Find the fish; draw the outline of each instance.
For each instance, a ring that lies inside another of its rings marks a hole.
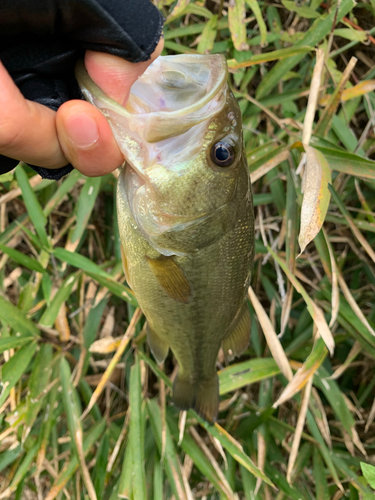
[[[227,64],[223,55],[164,55],[155,60],[133,86],[126,106],[121,106],[106,95],[90,78],[82,62],[75,73],[84,97],[105,114],[126,161],[119,174],[117,188],[117,213],[124,273],[147,320],[147,342],[157,362],[162,364],[171,349],[178,363],[178,371],[173,384],[173,402],[181,410],[192,408],[211,425],[217,419],[219,404],[219,382],[216,367],[218,353],[222,347],[227,362],[240,355],[249,345],[251,321],[246,301],[254,254],[254,218],[251,186],[243,140],[240,108],[227,83]]]

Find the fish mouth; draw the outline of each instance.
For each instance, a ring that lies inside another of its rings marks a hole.
[[[76,77],[84,97],[102,111],[108,119],[116,137],[120,139],[120,144],[125,131],[135,140],[140,139],[147,143],[155,143],[182,134],[194,126],[210,118],[221,110],[225,103],[225,86],[227,75],[227,66],[224,56],[217,54],[211,55],[192,55],[162,56],[156,59],[132,87],[128,102],[125,107],[119,104],[104,93],[90,78],[84,65],[83,61],[78,61],[76,69]],[[129,158],[128,152],[125,147],[122,152]]]

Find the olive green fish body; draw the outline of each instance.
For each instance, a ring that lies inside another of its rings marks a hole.
[[[226,83],[226,63],[220,56],[169,56],[152,65],[130,99],[126,110],[96,94],[96,88],[91,88],[88,98],[106,114],[128,162],[119,175],[117,194],[117,210],[124,268],[127,279],[148,321],[148,341],[155,358],[161,363],[171,348],[180,367],[173,388],[173,401],[181,409],[193,408],[204,418],[211,422],[215,421],[218,409],[218,378],[216,372],[216,359],[221,346],[228,359],[240,354],[249,343],[250,319],[245,300],[249,284],[254,247],[254,223],[251,188],[243,145],[240,109]]]

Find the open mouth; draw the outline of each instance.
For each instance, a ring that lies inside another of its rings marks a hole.
[[[123,107],[109,97],[92,81],[87,72],[82,61],[77,64],[76,73],[77,80],[86,99],[100,109],[107,117],[116,136],[121,136],[120,127],[126,128],[128,134],[136,140],[136,135],[147,143],[155,143],[182,134],[194,126],[210,118],[221,110],[225,102],[225,86],[227,74],[226,60],[219,54],[207,56],[193,55],[167,56],[157,58],[133,86],[127,105]],[[127,151],[123,151],[127,157]]]

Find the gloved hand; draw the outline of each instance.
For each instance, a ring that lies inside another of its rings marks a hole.
[[[121,104],[126,100],[131,86],[161,51],[162,16],[149,0],[0,0],[0,61],[0,114],[0,154],[0,174],[9,171],[21,160],[27,162],[44,177],[58,179],[73,169],[70,163],[87,175],[100,175],[115,169],[123,160],[108,125],[102,114],[87,102],[70,99],[80,99],[81,95],[74,77],[74,67],[77,59],[84,56],[86,49],[85,63],[90,75],[102,89]]]

